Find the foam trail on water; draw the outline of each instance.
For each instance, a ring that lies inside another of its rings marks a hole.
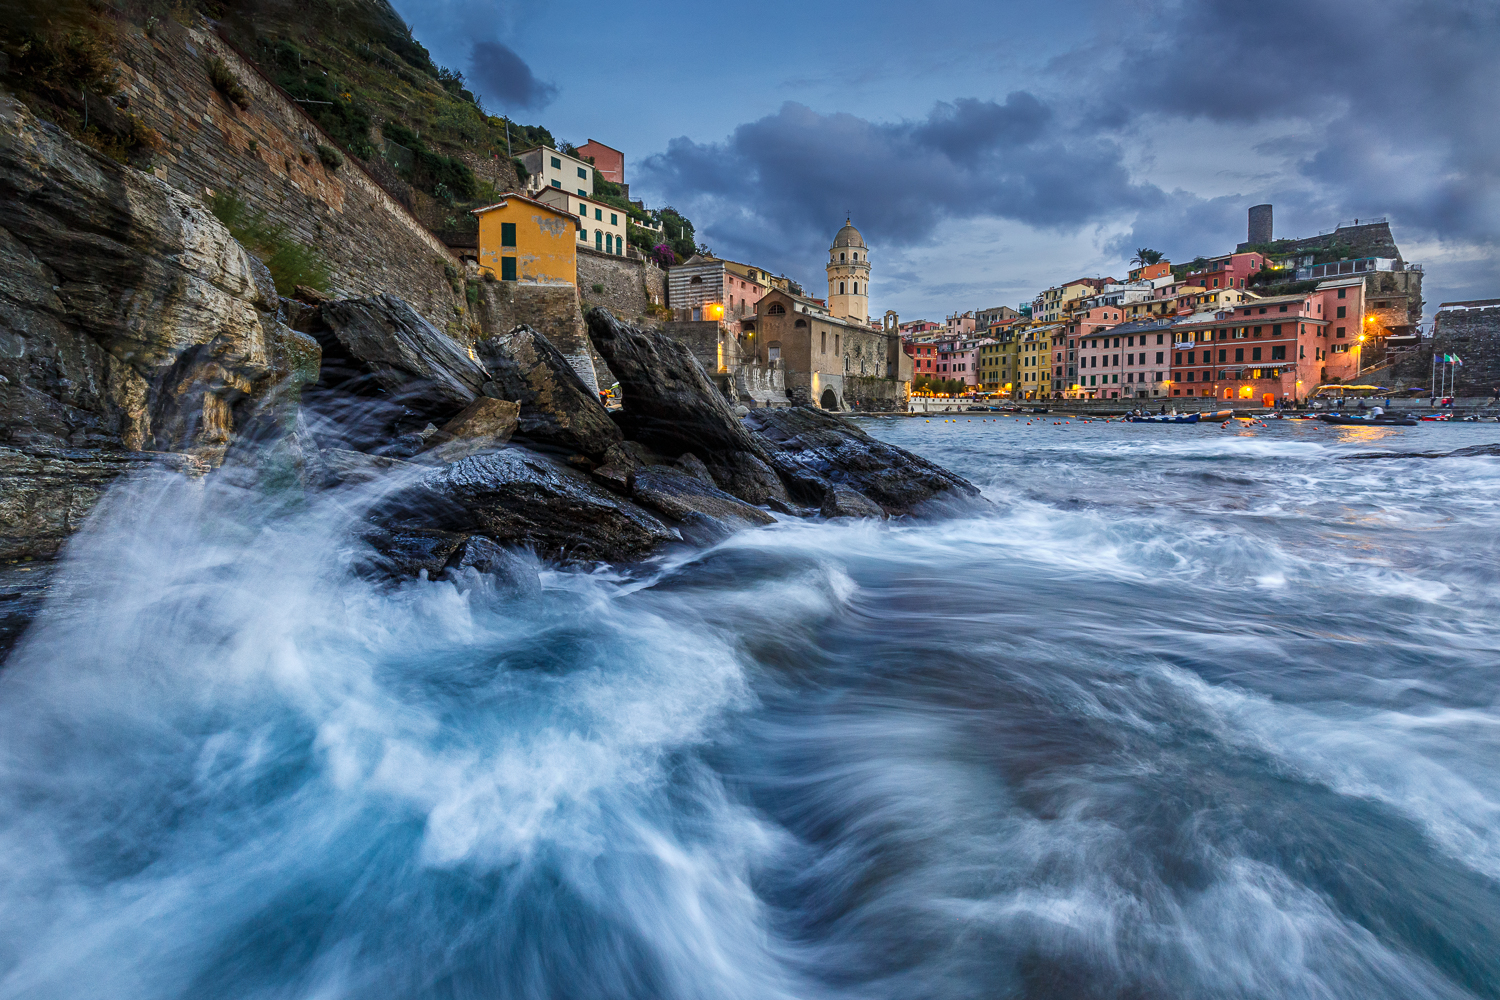
[[[0,672],[0,997],[1085,997],[1154,996],[1431,998],[1500,996],[1500,831],[1497,514],[1500,462],[1339,461],[1372,444],[1307,427],[1274,427],[1243,438],[1217,428],[971,424],[871,423],[872,430],[985,484],[994,512],[920,522],[785,523],[630,569],[540,569],[541,592],[476,575],[395,584],[370,576],[361,519],[384,485],[300,499],[146,474],[118,486],[72,546],[51,606]],[[1434,450],[1418,427],[1408,450]]]

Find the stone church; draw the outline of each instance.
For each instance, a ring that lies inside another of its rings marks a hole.
[[[912,375],[912,361],[902,350],[896,313],[887,311],[882,321],[872,321],[868,315],[871,266],[868,245],[848,219],[830,246],[827,266],[828,294],[824,301],[777,288],[768,292],[755,303],[755,314],[740,321],[740,351],[743,362],[758,374],[768,372],[774,381],[784,385],[786,396],[792,403],[811,403],[829,410],[872,410],[905,409]]]

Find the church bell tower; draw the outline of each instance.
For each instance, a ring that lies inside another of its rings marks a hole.
[[[846,224],[837,234],[830,250],[830,259],[827,266],[828,286],[827,299],[832,316],[864,324],[869,321],[869,281],[870,267],[867,247],[859,231],[846,218]]]

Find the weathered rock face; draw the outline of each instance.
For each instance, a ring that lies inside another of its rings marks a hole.
[[[323,353],[320,381],[303,393],[306,404],[322,418],[319,433],[338,436],[356,450],[369,450],[429,423],[444,424],[477,399],[490,379],[487,370],[449,335],[436,329],[400,298],[384,295],[367,298],[324,302],[298,322],[317,340]]]
[[[567,358],[542,334],[524,325],[515,327],[509,334],[487,338],[475,343],[475,353],[495,380],[487,392],[520,405],[516,436],[535,449],[567,455],[581,454],[600,462],[609,448],[621,442],[622,436],[596,395],[582,381]]]
[[[774,523],[776,519],[759,508],[749,505],[682,469],[663,465],[643,467],[635,472],[629,495],[634,501],[673,521],[686,540],[699,544],[710,544],[744,528]]]
[[[188,454],[171,455],[104,450],[29,451],[0,447],[0,560],[54,557],[69,537],[81,527],[85,518],[113,481],[121,475],[157,462],[195,477],[209,472],[208,464]]]
[[[620,382],[624,397],[623,412],[615,418],[626,437],[672,459],[690,452],[702,460],[720,488],[754,505],[788,498],[781,478],[771,467],[766,446],[743,426],[721,393],[717,391],[687,347],[658,332],[621,324],[605,311],[595,308],[585,316],[593,343]]]
[[[680,539],[680,535],[642,508],[602,490],[578,472],[548,458],[516,448],[468,458],[432,471],[411,487],[399,490],[381,503],[373,520],[393,534],[432,530],[481,535],[501,545],[529,547],[545,558],[568,560],[626,560],[640,558],[663,543]]]
[[[918,456],[874,438],[841,417],[810,407],[751,410],[744,423],[755,430],[773,451],[773,461],[785,476],[795,475],[823,486],[825,515],[848,516],[860,507],[846,490],[872,501],[888,515],[910,514],[926,503],[940,499],[965,500],[978,497],[979,490],[966,480]]]
[[[278,305],[268,278],[203,205],[153,178],[103,157],[36,119],[9,95],[0,94],[0,377],[0,441],[16,447],[112,447],[136,450],[190,451],[217,463],[233,430],[233,410],[274,367],[266,326]]]

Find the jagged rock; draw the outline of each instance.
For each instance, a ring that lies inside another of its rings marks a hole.
[[[468,570],[491,578],[496,589],[504,595],[512,598],[535,599],[541,596],[540,564],[533,554],[502,548],[483,536],[469,536],[449,559],[446,569],[447,577],[461,581]]]
[[[798,476],[821,483],[825,497],[830,487],[847,486],[880,506],[889,516],[913,513],[922,505],[940,498],[960,500],[978,497],[980,491],[965,479],[909,452],[873,438],[847,420],[812,406],[752,410],[744,421],[767,442],[778,470],[786,477]]]
[[[222,457],[232,426],[232,410],[267,374],[271,365],[264,321],[273,316],[278,304],[263,271],[201,203],[144,173],[120,165],[37,119],[9,94],[0,94],[0,442],[23,448],[113,447],[134,450],[190,451],[215,463]]]
[[[483,535],[502,545],[530,547],[543,557],[569,561],[628,560],[642,557],[661,544],[682,537],[649,512],[590,483],[584,474],[543,456],[513,447],[499,452],[467,458],[431,472],[409,488],[399,490],[380,504],[374,519],[392,530],[433,529]]]
[[[578,452],[600,462],[608,449],[622,440],[620,433],[596,395],[587,387],[566,358],[540,333],[522,324],[506,335],[487,338],[475,343],[475,353],[495,379],[487,392],[520,405],[516,437],[535,449],[567,455]]]
[[[367,536],[374,553],[374,557],[358,566],[361,571],[368,574],[397,577],[416,576],[425,572],[430,579],[436,577],[446,569],[451,558],[455,557],[468,538],[465,534],[437,529],[411,528],[388,531],[374,531]]]
[[[663,464],[639,468],[634,475],[631,497],[638,503],[678,523],[684,538],[697,544],[709,544],[743,528],[775,523],[775,519],[763,510],[745,503],[681,469]]]
[[[499,444],[508,440],[517,427],[519,405],[512,401],[482,397],[477,399],[441,428],[442,433],[451,438],[484,439]]]
[[[387,294],[373,297],[325,302],[303,319],[306,330],[316,338],[322,350],[322,370],[318,383],[302,393],[305,403],[321,417],[318,432],[331,440],[341,439],[356,450],[370,450],[430,422],[445,424],[481,395],[490,375],[459,343],[427,322],[406,301]]]
[[[690,475],[704,482],[712,484],[713,480],[709,471],[701,459],[691,452],[686,452],[677,458],[676,462],[677,466]]]
[[[714,387],[689,348],[654,330],[645,330],[621,323],[605,310],[595,308],[586,315],[591,339],[623,388],[623,410],[613,416],[626,437],[674,460],[688,451],[700,457],[719,487],[747,502],[759,505],[774,499],[789,500],[780,476],[770,467],[768,450],[738,419],[721,393]]]
[[[827,491],[820,511],[823,517],[831,519],[842,517],[883,519],[886,515],[883,509],[877,504],[857,491],[846,486],[832,485]]]

